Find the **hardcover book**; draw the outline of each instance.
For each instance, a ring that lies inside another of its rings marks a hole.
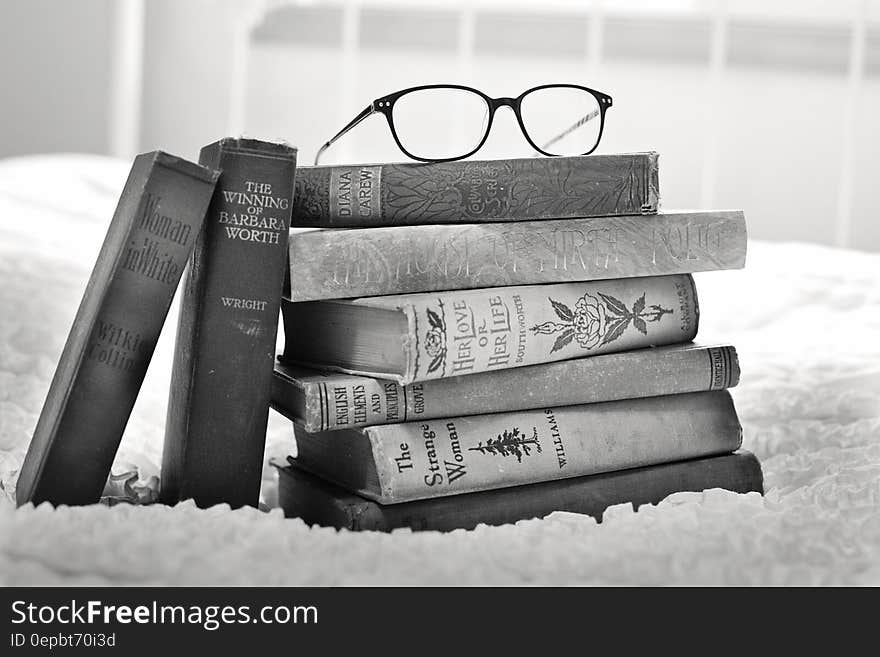
[[[746,226],[742,211],[689,212],[643,215],[497,223],[419,226],[341,230],[301,230],[290,236],[290,278],[285,294],[292,302],[435,291],[596,280],[743,268],[746,251]]]
[[[630,503],[636,510],[642,505],[658,503],[671,494],[679,492],[696,492],[719,488],[738,493],[763,492],[763,477],[760,464],[751,452],[741,451],[735,453],[615,472],[473,493],[452,497],[442,497],[391,505],[382,505],[349,492],[298,467],[296,459],[289,459],[289,464],[278,468],[278,502],[286,517],[299,518],[310,525],[357,531],[390,531],[401,528],[438,531],[469,530],[479,525],[501,525],[534,518],[542,518],[557,511],[589,515],[601,522],[604,511],[611,506]]]
[[[690,274],[536,286],[525,286],[301,303],[282,302],[285,333],[284,360],[336,371],[393,380],[401,384],[504,369],[658,345],[686,342],[696,337],[699,315],[696,291]]]
[[[56,504],[80,505],[98,502],[182,273],[194,245],[219,174],[213,170],[156,150],[136,157],[70,331],[18,478],[16,493],[17,505],[47,501]]]
[[[296,162],[296,149],[284,144],[229,137],[202,148],[201,163],[223,170],[203,230],[189,265],[181,306],[167,417],[162,465],[161,501],[168,503],[191,498],[201,507],[225,502],[234,507],[258,504],[280,302],[284,274]]]
[[[655,152],[628,154],[530,158],[488,161],[462,161],[435,163],[403,163],[372,165],[303,167],[297,173],[294,218],[294,225],[322,227],[370,227],[415,224],[472,223],[488,221],[509,221],[656,213],[658,204],[658,157]]]
[[[299,466],[346,489],[385,505],[595,474],[732,452],[741,447],[741,429],[729,391],[723,390],[572,406],[440,419],[310,434],[294,424]]]
[[[535,408],[562,406],[727,388],[737,385],[740,373],[736,349],[732,346],[700,346],[686,344],[636,350],[429,381],[402,386],[390,380],[320,371],[281,362],[275,364],[271,406],[310,432],[415,421],[458,415],[473,415]]]

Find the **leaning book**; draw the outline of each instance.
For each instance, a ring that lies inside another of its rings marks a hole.
[[[740,448],[742,431],[729,391],[724,390],[475,416],[457,417],[329,432],[309,433],[294,425],[299,466],[350,491],[383,504],[389,504],[608,472],[732,452]]]
[[[89,504],[98,503],[181,275],[201,228],[219,172],[159,151],[139,155],[135,160],[70,331],[19,476],[16,491],[17,503]]]
[[[226,138],[202,148],[200,162],[222,171],[202,232],[191,257],[183,290],[169,398],[162,462],[162,502],[171,503],[190,498],[201,507],[228,502],[232,507],[258,506],[279,309],[284,272],[296,163],[296,149],[285,144],[245,138]]]

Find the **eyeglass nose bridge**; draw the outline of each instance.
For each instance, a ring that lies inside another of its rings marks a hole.
[[[503,97],[499,98],[492,99],[492,107],[493,111],[501,107],[506,106],[515,111],[516,111],[517,99],[509,97]]]

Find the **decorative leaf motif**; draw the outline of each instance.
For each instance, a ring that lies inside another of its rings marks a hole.
[[[641,297],[635,302],[631,313],[635,316],[637,316],[641,314],[645,307],[645,293],[643,293]]]
[[[550,334],[570,328],[571,324],[569,323],[565,324],[561,324],[551,321],[547,321],[529,328],[533,333],[540,334]]]
[[[628,326],[630,322],[631,317],[627,316],[628,317],[621,318],[616,321],[609,327],[607,332],[600,345],[605,345],[619,338]]]
[[[630,207],[636,213],[641,204],[635,201],[645,196],[644,177],[634,160],[607,172],[594,166],[584,175],[575,175],[570,167],[559,167],[558,163],[535,159],[526,166],[497,163],[472,163],[463,167],[461,163],[420,165],[407,164],[385,165],[382,176],[383,213],[387,219],[398,222],[407,217],[420,217],[434,223],[445,223],[466,216],[494,217],[511,216],[524,219],[582,216],[608,213],[610,209],[621,210]],[[497,182],[489,196],[487,183],[473,184],[475,180]],[[480,210],[474,212],[469,203],[476,193]]]
[[[329,191],[329,186],[323,181],[307,175],[303,175],[295,181],[296,190],[294,196],[294,202],[293,215],[295,216],[294,225],[316,220],[325,220],[329,215],[330,208]]]
[[[599,292],[598,293],[606,303],[606,307],[615,315],[623,317],[629,317],[630,313],[627,307],[618,299],[609,295]]]
[[[565,332],[559,335],[555,341],[550,353],[553,353],[560,350],[569,344],[573,339],[575,334],[574,330],[570,329]]]
[[[434,358],[429,365],[427,372],[431,373],[435,371],[439,368],[443,361],[445,355],[445,351],[443,351]]]
[[[485,445],[481,441],[474,447],[470,447],[467,451],[475,451],[485,455],[499,456],[503,457],[516,456],[518,462],[521,463],[523,456],[531,456],[533,447],[538,453],[543,452],[536,427],[533,427],[533,434],[530,439],[521,434],[519,428],[506,429],[494,438],[487,439]]]
[[[573,312],[569,307],[562,303],[554,300],[548,297],[549,300],[554,310],[559,318],[566,322],[571,322],[574,316]]]
[[[634,326],[639,330],[642,334],[647,335],[647,328],[646,323],[643,319],[639,317],[635,317],[633,321]]]
[[[427,314],[430,325],[435,328],[443,328],[443,323],[441,319],[437,313],[430,309],[427,309]]]
[[[396,220],[417,216],[430,217],[436,221],[450,220],[455,217],[461,201],[458,194],[451,187],[449,179],[451,172],[448,167],[441,166],[430,168],[408,165],[389,165],[386,170],[383,184],[387,191],[383,195],[383,206],[388,216]]]

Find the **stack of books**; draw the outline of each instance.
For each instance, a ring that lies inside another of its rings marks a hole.
[[[279,467],[279,499],[287,514],[323,526],[388,530],[400,527],[446,530],[504,523],[566,510],[597,516],[610,504],[656,502],[675,491],[721,487],[742,492],[762,489],[761,468],[751,454],[740,452],[741,428],[728,389],[739,382],[739,366],[733,345],[695,346],[700,315],[693,272],[744,267],[747,230],[742,211],[658,212],[658,159],[656,153],[420,164],[299,168],[292,223],[322,229],[292,232],[289,243],[289,273],[282,304],[286,348],[275,367],[271,405],[293,421],[297,454]]]
[[[293,420],[297,457],[280,468],[280,500],[286,512],[322,525],[385,530],[403,526],[444,530],[513,521],[565,509],[600,516],[608,504],[656,502],[672,492],[719,486],[738,491],[762,490],[760,467],[751,455],[740,452],[741,430],[728,389],[740,376],[733,346],[694,346],[700,312],[691,272],[743,267],[747,242],[741,211],[658,213],[658,161],[655,153],[421,164],[296,168],[296,149],[286,144],[230,137],[202,148],[198,164],[158,151],[137,156],[82,299],[17,481],[17,503],[90,504],[105,498],[111,467],[178,285],[183,284],[162,457],[160,502],[194,500],[197,505],[259,506],[269,403]],[[285,348],[279,362],[275,354],[279,312],[284,316]]]

